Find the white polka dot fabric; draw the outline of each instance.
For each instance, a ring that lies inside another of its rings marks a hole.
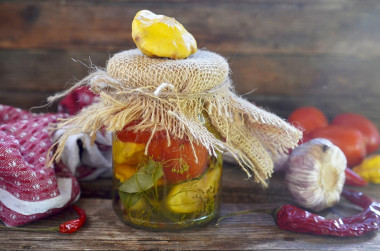
[[[71,204],[79,197],[79,186],[76,179],[64,165],[46,166],[46,159],[48,151],[52,144],[52,140],[48,130],[46,129],[50,123],[56,123],[58,118],[66,116],[63,114],[33,114],[11,106],[0,105],[0,218],[7,226],[16,226],[25,224],[39,219],[47,215],[54,213]]]

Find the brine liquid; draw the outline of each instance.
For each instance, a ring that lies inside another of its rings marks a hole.
[[[222,157],[220,153],[218,157],[208,156],[205,170],[199,177],[189,177],[177,182],[167,182],[163,169],[166,163],[171,163],[177,160],[162,160],[162,163],[156,159],[144,154],[145,145],[129,142],[121,142],[114,136],[113,155],[114,162],[113,165],[114,172],[113,185],[113,206],[115,211],[124,222],[130,225],[155,230],[176,230],[194,227],[206,224],[216,217],[219,205],[219,197],[220,181],[222,170]],[[192,167],[186,166],[186,170]]]

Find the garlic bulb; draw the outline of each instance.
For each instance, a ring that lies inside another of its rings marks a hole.
[[[290,155],[287,164],[288,166],[285,178],[287,186],[295,202],[301,206],[314,211],[319,211],[334,205],[339,201],[345,180],[345,170],[347,163],[346,157],[339,147],[332,144],[328,139],[316,138],[297,147]]]

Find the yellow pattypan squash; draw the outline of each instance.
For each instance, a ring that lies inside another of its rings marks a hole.
[[[181,59],[186,58],[197,51],[197,43],[193,36],[178,22],[173,18],[162,15],[157,15],[148,10],[141,10],[136,15],[132,23],[132,37],[137,47],[146,55],[152,57],[164,57],[174,59]]]

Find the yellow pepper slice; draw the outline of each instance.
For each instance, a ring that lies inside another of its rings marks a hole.
[[[144,153],[145,148],[145,144],[140,144],[129,142],[124,142],[116,140],[114,140],[113,145],[113,159],[114,163],[119,164],[137,165],[140,159],[140,158]]]
[[[193,213],[202,210],[203,206],[208,202],[206,201],[213,198],[218,190],[219,186],[219,182],[221,174],[221,168],[218,167],[211,170],[207,173],[199,180],[193,180],[175,185],[171,190],[168,195],[167,205],[170,210],[176,213]]]
[[[128,179],[136,173],[136,167],[128,165],[129,164],[115,164],[114,167],[114,174],[115,178],[119,180],[122,183],[126,180]]]
[[[362,161],[360,165],[354,167],[353,170],[354,171],[358,174],[364,179],[369,182],[380,184],[380,154],[375,154],[377,155],[372,155],[366,158]]]

